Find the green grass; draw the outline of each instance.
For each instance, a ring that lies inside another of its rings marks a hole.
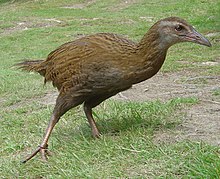
[[[43,163],[38,156],[25,165],[21,165],[19,161],[39,144],[54,106],[42,104],[42,96],[53,91],[52,85],[43,86],[43,79],[36,74],[19,71],[12,67],[16,63],[25,59],[43,59],[52,50],[63,43],[77,38],[81,34],[90,34],[100,32],[112,32],[124,35],[133,40],[138,41],[154,22],[161,18],[169,16],[179,16],[186,19],[195,26],[198,31],[204,34],[216,33],[216,35],[209,38],[213,45],[212,49],[188,43],[176,45],[170,49],[162,71],[169,73],[188,69],[199,73],[220,76],[220,70],[219,65],[209,66],[201,66],[201,62],[212,61],[219,61],[220,16],[219,18],[220,4],[217,0],[206,1],[198,0],[175,1],[171,0],[165,2],[161,0],[151,1],[137,0],[136,3],[126,4],[117,0],[103,1],[99,0],[87,4],[81,0],[72,1],[68,0],[61,1],[57,0],[50,1],[42,0],[35,1],[19,0],[12,1],[0,0],[0,47],[1,51],[0,60],[0,141],[1,145],[0,154],[0,178],[141,178],[145,177],[154,178],[218,178],[220,174],[219,148],[202,142],[182,141],[170,143],[163,142],[159,143],[154,141],[154,134],[159,131],[171,131],[182,121],[183,115],[181,109],[198,103],[197,98],[178,98],[165,102],[154,100],[146,103],[130,102],[123,102],[108,100],[94,111],[98,126],[103,135],[100,140],[93,140],[90,135],[90,129],[80,106],[72,110],[63,116],[53,132],[50,140],[49,147],[54,154],[47,163]],[[66,9],[65,6],[72,6],[79,3],[85,8],[79,9]],[[219,90],[214,90],[213,95],[219,95]],[[60,20],[59,23],[48,19]],[[18,23],[24,23],[27,29],[23,26]]]
[[[213,90],[213,95],[216,96],[220,96],[220,89],[217,89]]]
[[[172,130],[176,125],[180,123],[181,113],[176,114],[176,110],[181,108],[186,105],[188,106],[197,103],[196,98],[179,98],[163,103],[158,101],[146,103],[126,102],[121,102],[109,101],[103,104],[95,111],[95,115],[98,119],[98,125],[103,135],[100,140],[93,140],[90,135],[90,130],[87,124],[82,118],[82,112],[79,112],[79,108],[71,111],[65,115],[55,129],[50,142],[50,148],[53,152],[54,156],[50,158],[48,163],[41,162],[38,156],[25,165],[18,163],[22,158],[26,154],[37,145],[40,140],[46,124],[46,119],[50,114],[51,108],[46,108],[36,103],[31,106],[26,105],[13,109],[3,111],[2,116],[4,120],[2,124],[4,127],[1,133],[3,134],[2,149],[3,157],[1,160],[1,168],[6,179],[16,175],[22,178],[38,178],[42,177],[49,178],[70,178],[74,177],[87,178],[130,177],[156,176],[160,177],[197,176],[219,176],[219,172],[220,162],[218,158],[218,148],[201,143],[195,143],[187,141],[173,144],[161,143],[154,143],[153,136],[156,131],[165,130]],[[9,121],[18,115],[20,119],[14,119],[13,123]]]
[[[190,178],[194,177],[207,178],[205,177],[218,178],[220,171],[219,148],[208,145],[204,143],[186,141],[168,144],[164,142],[160,143],[155,143],[153,139],[154,132],[162,130],[172,130],[175,125],[180,124],[181,114],[176,114],[176,110],[181,108],[186,105],[192,105],[198,102],[195,98],[179,98],[163,103],[158,101],[146,103],[108,101],[95,110],[95,115],[98,119],[98,125],[103,135],[100,140],[93,140],[90,135],[90,130],[83,118],[79,108],[71,111],[65,115],[55,129],[50,142],[50,147],[54,156],[49,158],[49,162],[45,163],[39,160],[39,155],[25,165],[18,162],[34,147],[37,146],[46,125],[46,119],[50,114],[51,108],[42,107],[42,105],[35,103],[31,105],[26,105],[13,109],[6,110],[1,113],[4,120],[2,123],[2,148],[1,169],[5,178],[17,177],[24,178],[70,178],[74,177],[85,178],[101,178],[120,177],[124,178],[129,177],[134,178],[147,176],[152,177],[162,177],[174,178],[182,176]],[[14,116],[19,116],[19,119],[15,119]],[[13,123],[9,120],[13,119]]]

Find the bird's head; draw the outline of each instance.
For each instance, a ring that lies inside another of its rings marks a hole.
[[[167,47],[167,48],[174,44],[182,42],[191,42],[211,47],[211,44],[208,39],[207,39],[193,28],[193,27],[184,20],[180,18],[176,17],[170,17],[161,20],[156,23],[155,26],[157,26],[157,30],[159,34],[160,38],[160,43],[161,47]]]

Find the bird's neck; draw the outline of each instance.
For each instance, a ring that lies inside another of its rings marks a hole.
[[[139,59],[137,63],[139,63],[138,68],[136,71],[134,79],[134,83],[138,83],[147,79],[155,75],[159,70],[163,64],[166,56],[167,50],[169,48],[161,48],[160,41],[160,36],[158,32],[153,29],[150,29],[145,35],[142,39],[137,46],[137,53],[139,57]]]
[[[138,51],[142,54],[149,54],[148,51],[148,50],[160,52],[166,52],[169,47],[168,42],[167,44],[165,39],[164,41],[164,38],[160,33],[158,29],[153,26],[143,37],[139,43],[138,46]]]

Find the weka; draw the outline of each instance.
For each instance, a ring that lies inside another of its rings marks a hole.
[[[110,33],[100,33],[93,35],[86,36],[71,42],[65,43],[49,54],[46,60],[31,61],[27,61],[17,64],[21,68],[28,71],[35,71],[45,77],[45,82],[52,81],[53,85],[60,91],[48,126],[42,142],[32,154],[23,161],[24,163],[40,152],[43,160],[47,160],[48,148],[48,140],[54,127],[62,115],[66,113],[70,109],[84,103],[84,111],[90,125],[92,132],[92,136],[97,139],[100,135],[92,115],[92,109],[108,98],[122,91],[129,89],[132,85],[143,81],[155,75],[159,70],[164,62],[168,48],[173,45],[180,42],[193,42],[210,47],[212,44],[183,19],[176,17],[170,17],[161,20],[155,23],[144,36],[139,43],[128,40],[118,35]]]

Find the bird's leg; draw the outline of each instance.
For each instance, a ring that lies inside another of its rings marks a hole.
[[[47,159],[47,155],[50,155],[50,152],[48,150],[48,140],[52,131],[54,127],[58,121],[60,117],[56,115],[53,112],[53,116],[52,114],[50,121],[46,130],[46,132],[41,144],[40,144],[34,152],[24,160],[23,159],[22,163],[25,163],[32,158],[39,152],[41,153],[41,156],[44,161],[48,160]]]
[[[93,118],[92,113],[92,108],[85,103],[84,104],[84,111],[88,120],[89,123],[92,130],[92,135],[94,138],[98,138],[102,135],[99,133],[99,131]]]
[[[47,128],[45,134],[41,143],[33,153],[24,160],[22,162],[24,163],[31,159],[32,158],[39,152],[41,153],[41,156],[43,160],[47,160],[47,155],[51,155],[50,154],[47,147],[48,147],[48,144],[47,144],[52,131],[54,127],[59,120],[62,115],[64,114],[70,109],[82,103],[83,101],[84,100],[80,97],[82,96],[75,95],[78,97],[72,98],[74,97],[70,96],[70,93],[65,93],[67,94],[60,93],[56,101],[56,106],[55,104],[54,110]]]

